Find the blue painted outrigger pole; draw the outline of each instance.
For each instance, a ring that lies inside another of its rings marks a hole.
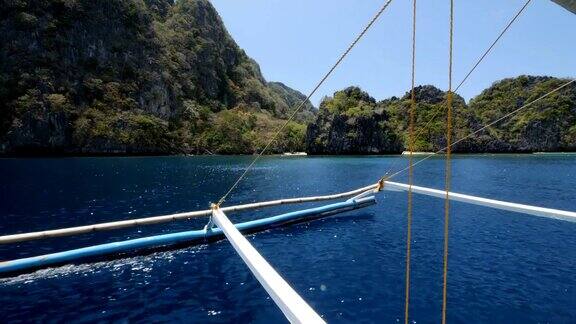
[[[89,258],[94,257],[137,251],[143,249],[155,248],[175,245],[181,243],[194,243],[205,242],[209,240],[216,240],[224,238],[222,230],[218,228],[187,231],[128,240],[103,244],[60,252],[8,261],[0,262],[0,274],[7,274],[17,272],[24,272],[53,265],[71,263]],[[242,232],[254,232],[291,223],[301,222],[307,220],[320,218],[335,214],[368,206],[376,203],[375,197],[370,196],[327,205],[283,214],[275,216],[236,224],[235,227]]]

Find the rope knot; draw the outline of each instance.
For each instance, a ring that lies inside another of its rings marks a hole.
[[[378,181],[377,186],[375,190],[377,192],[379,192],[384,189],[385,185],[385,181],[389,178],[387,177],[383,177]]]

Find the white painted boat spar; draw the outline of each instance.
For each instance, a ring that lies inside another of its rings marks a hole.
[[[287,318],[292,323],[325,323],[322,319],[296,292],[258,252],[238,230],[230,221],[221,209],[215,208],[212,212],[212,220],[223,232],[233,247],[243,260],[260,283],[265,289]]]
[[[211,210],[203,210],[143,218],[97,224],[43,231],[0,236],[0,244],[6,244],[54,237],[67,236],[98,231],[102,231],[183,220],[199,217],[206,217],[211,214]],[[576,222],[576,216],[575,212],[514,203],[452,192],[448,192],[451,200],[504,210],[567,221]],[[354,190],[330,195],[282,199],[248,204],[231,206],[220,208],[225,212],[250,210],[281,205],[322,201],[354,197],[362,197],[369,193],[377,192],[380,184],[374,184]],[[439,198],[445,198],[446,191],[418,186],[413,186],[414,193],[427,195]],[[408,191],[408,184],[384,181],[384,189],[391,191]]]
[[[497,209],[538,216],[562,220],[567,221],[576,222],[576,212],[567,211],[521,204],[485,198],[453,192],[449,192],[448,196],[450,200],[483,206]],[[417,194],[426,195],[443,199],[446,199],[446,191],[418,186],[412,186],[412,191]],[[384,188],[386,190],[396,190],[407,191],[409,187],[408,184],[386,181]]]

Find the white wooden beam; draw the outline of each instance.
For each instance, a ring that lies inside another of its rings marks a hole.
[[[212,220],[223,232],[234,248],[260,283],[265,289],[287,318],[292,323],[325,323],[322,319],[292,288],[276,271],[258,252],[238,230],[230,221],[221,209],[215,208],[212,211]]]
[[[497,200],[450,192],[449,195],[450,200],[484,206],[492,208],[539,216],[563,220],[567,221],[576,222],[576,212],[567,211],[521,204]],[[418,186],[412,186],[412,190],[414,193],[421,194],[444,199],[446,196],[446,191]],[[407,191],[409,187],[409,184],[397,183],[398,182],[385,181],[384,190],[398,190]]]

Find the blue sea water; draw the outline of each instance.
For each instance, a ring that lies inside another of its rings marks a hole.
[[[242,322],[265,323],[286,322],[282,314],[226,241],[197,245],[143,255],[51,268],[0,280],[0,322],[182,322],[215,323]],[[249,162],[252,157],[131,157],[118,158],[0,159],[0,235],[203,209],[222,195]],[[451,210],[447,317],[449,323],[576,323],[576,224],[454,202]],[[249,235],[249,240],[261,253],[324,318],[333,323],[394,323],[403,322],[406,221],[406,193],[385,192],[378,195],[378,205],[323,219],[270,230]],[[576,155],[462,155],[454,157],[452,189],[457,192],[559,209],[576,210]],[[252,202],[280,198],[341,192],[373,183],[389,169],[400,169],[406,165],[406,158],[383,156],[379,157],[264,157],[231,196],[227,204]],[[410,321],[418,323],[439,323],[441,318],[443,231],[443,199],[415,195],[414,208]],[[0,260],[7,260],[129,238],[201,228],[206,220],[192,220],[167,224],[0,246]],[[443,189],[444,160],[434,158],[416,166],[415,184]],[[304,207],[295,205],[228,215],[234,222],[258,218]],[[404,173],[395,180],[406,182]]]

